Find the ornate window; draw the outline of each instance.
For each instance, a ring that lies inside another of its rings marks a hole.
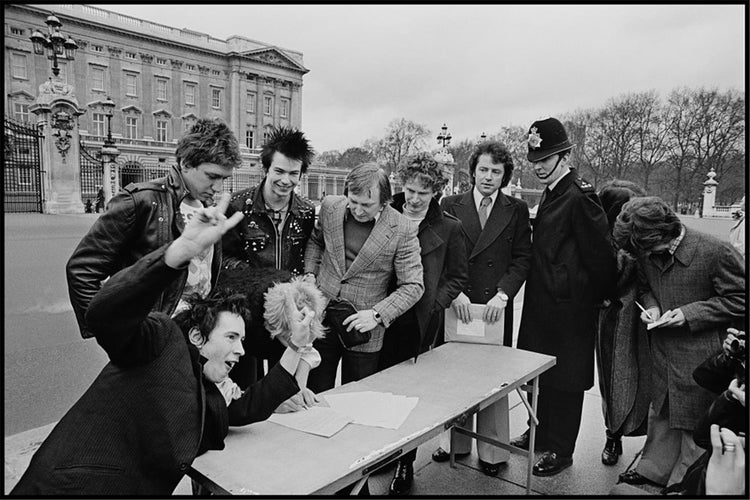
[[[125,73],[125,87],[127,96],[137,96],[138,94],[137,90],[138,84],[138,78],[136,74],[129,73]]]
[[[186,83],[185,86],[185,104],[190,105],[195,105],[196,91],[196,84]]]
[[[29,103],[21,102],[14,102],[13,107],[14,117],[18,120],[24,122],[30,122],[31,115],[30,114],[29,107],[30,107]]]
[[[251,113],[255,113],[256,100],[257,96],[255,92],[247,92],[247,102],[246,106],[247,112]]]
[[[96,67],[91,67],[91,80],[92,90],[104,91],[104,69]]]
[[[216,109],[220,109],[221,107],[221,89],[213,88],[212,91],[212,107]]]
[[[289,108],[290,100],[286,98],[281,98],[280,101],[280,117],[284,118],[288,118],[289,114]]]
[[[164,119],[157,118],[156,123],[156,141],[164,142],[168,142],[168,121]]]
[[[255,131],[250,128],[249,127],[247,131],[246,129],[246,147],[253,149],[254,147],[254,132]]]
[[[157,78],[156,81],[157,100],[167,101],[167,80],[162,78]]]
[[[273,104],[273,97],[271,96],[264,96],[264,114],[266,115],[270,115],[272,114]]]
[[[130,139],[138,139],[138,116],[127,116],[125,120],[125,138]]]
[[[102,113],[98,113],[94,112],[91,116],[92,116],[92,123],[93,135],[97,136],[102,137],[106,136],[106,116]]]

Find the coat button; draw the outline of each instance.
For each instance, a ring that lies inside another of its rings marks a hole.
[[[469,260],[469,265],[473,265],[474,263],[474,259],[470,259],[472,260]]]
[[[494,263],[493,265],[493,261],[489,260],[487,263],[487,267],[493,267]]]
[[[164,218],[160,216],[158,219],[159,222],[163,222]]]
[[[490,292],[489,289],[485,288],[484,290],[484,294],[487,295],[489,295]]]
[[[188,464],[186,463],[181,463],[179,467],[181,471],[186,471],[188,468]]]

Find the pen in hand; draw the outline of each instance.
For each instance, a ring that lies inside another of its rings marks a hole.
[[[638,301],[634,301],[641,311],[645,313],[649,320],[654,321],[654,319],[651,315],[651,313],[644,308]]]

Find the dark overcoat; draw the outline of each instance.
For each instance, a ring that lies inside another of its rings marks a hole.
[[[463,289],[467,278],[467,258],[460,220],[442,211],[437,201],[433,198],[424,219],[419,223],[418,236],[420,247],[420,255],[423,268],[424,293],[417,303],[406,314],[414,314],[419,331],[404,331],[398,318],[386,331],[381,357],[384,366],[388,366],[412,357],[427,350],[434,342],[444,310]],[[402,192],[394,195],[391,205],[402,214],[406,196]]]
[[[669,263],[664,267],[650,258],[641,257],[639,261],[645,274],[647,288],[642,295],[644,307],[658,306],[662,312],[679,308],[685,316],[685,326],[670,328],[657,328],[650,330],[653,374],[651,388],[652,403],[658,412],[668,400],[670,428],[692,431],[700,418],[715,399],[714,394],[696,384],[692,376],[693,371],[710,356],[721,350],[727,327],[743,325],[746,319],[746,284],[744,260],[730,243],[685,227],[685,234]]]
[[[222,449],[229,425],[243,425],[267,418],[279,404],[300,390],[293,377],[277,364],[268,375],[227,406],[217,387],[202,376],[202,357],[170,317],[160,312],[148,313],[162,291],[181,276],[181,271],[168,267],[164,261],[165,245],[110,278],[90,303],[86,316],[87,324],[111,359],[89,388],[57,424],[32,458],[29,466],[11,493],[15,495],[89,496],[132,495],[166,496],[171,494],[196,456],[207,449]]]
[[[556,365],[541,376],[540,383],[545,386],[571,392],[585,391],[593,386],[594,366],[594,348],[599,307],[605,297],[612,294],[616,281],[616,263],[606,216],[593,187],[571,170],[547,195],[538,209],[534,225],[531,264],[524,294],[524,301],[517,348],[557,356]]]
[[[486,304],[500,289],[508,295],[510,299],[505,311],[505,332],[512,332],[513,299],[526,279],[530,264],[531,244],[531,230],[528,206],[524,201],[499,192],[484,228],[481,228],[472,190],[464,193],[446,197],[441,200],[441,207],[445,212],[458,218],[461,222],[468,258],[468,281],[463,291],[472,303]]]

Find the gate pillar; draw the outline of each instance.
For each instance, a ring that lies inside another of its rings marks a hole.
[[[43,209],[44,213],[59,214],[84,213],[84,205],[81,199],[79,135],[78,117],[86,111],[79,106],[73,92],[73,87],[55,78],[51,78],[39,87],[39,95],[36,102],[30,109],[37,117],[37,122],[42,134],[42,141],[41,145],[43,170],[42,181],[46,198]]]

